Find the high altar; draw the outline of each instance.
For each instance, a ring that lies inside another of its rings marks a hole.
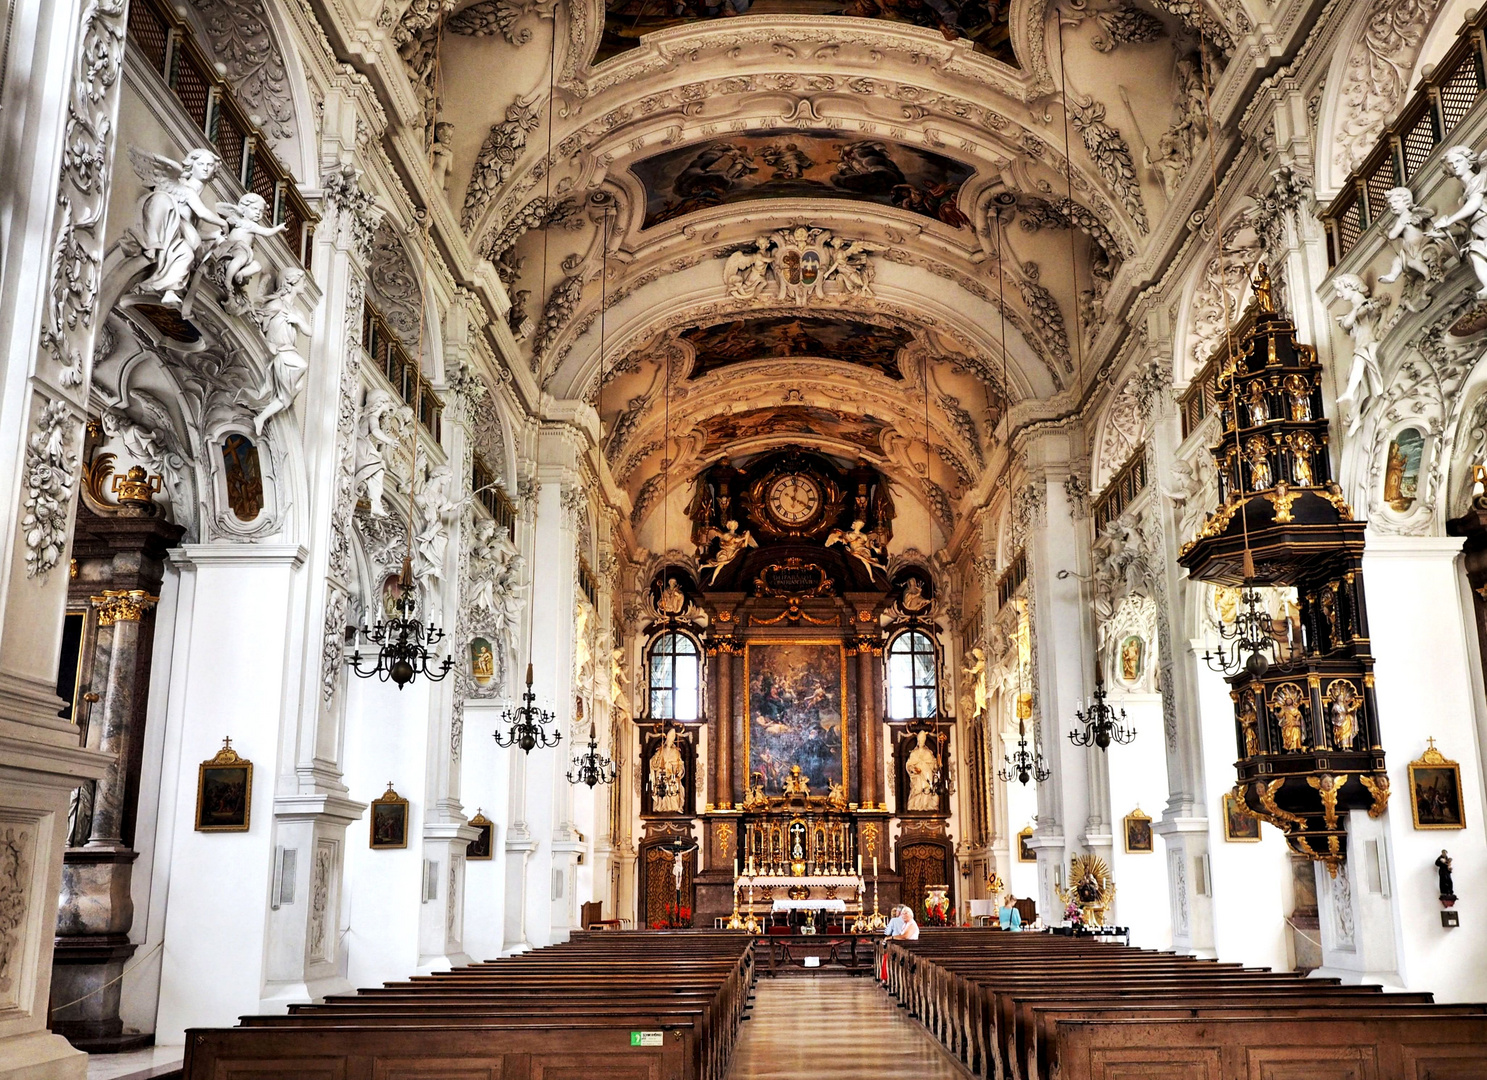
[[[929,885],[953,886],[953,844],[947,832],[952,719],[942,704],[938,594],[931,568],[920,560],[887,557],[894,515],[887,485],[873,467],[791,448],[736,465],[724,459],[700,477],[690,510],[698,564],[671,562],[656,568],[652,578],[646,715],[641,717],[641,924],[661,922],[677,895],[674,861],[682,859],[681,894],[699,927],[729,918],[738,884],[741,904],[761,917],[780,908],[825,906],[848,922],[872,905],[875,888],[885,910],[904,897],[920,906]],[[890,708],[888,661],[909,672],[909,696]],[[693,717],[681,703],[696,663],[701,705]]]

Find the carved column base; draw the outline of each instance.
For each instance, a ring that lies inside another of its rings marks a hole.
[[[66,1038],[75,1048],[92,1053],[117,1053],[149,1046],[154,1042],[154,1034],[124,1031],[119,1015],[122,983],[119,977],[137,947],[123,934],[58,936],[55,943],[51,989],[52,1013],[50,1025],[53,1032]]]

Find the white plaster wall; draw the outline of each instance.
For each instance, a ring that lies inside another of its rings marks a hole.
[[[1115,917],[1117,924],[1130,927],[1132,946],[1171,949],[1172,939],[1164,838],[1154,835],[1151,855],[1125,852],[1124,818],[1136,809],[1158,820],[1167,795],[1167,784],[1161,697],[1155,694],[1125,694],[1116,689],[1109,697],[1110,706],[1127,712],[1127,725],[1138,732],[1136,739],[1124,746],[1112,744],[1108,751],[1112,831],[1115,837],[1111,867],[1116,884]]]
[[[510,755],[520,751],[498,748],[492,736],[501,710],[495,703],[465,704],[461,791],[466,813],[472,818],[478,809],[493,823],[493,859],[466,862],[463,942],[467,953],[477,961],[493,959],[501,955],[505,910],[506,836],[510,821],[510,801],[508,794]]]
[[[1376,657],[1376,690],[1392,792],[1390,807],[1384,819],[1393,876],[1394,930],[1401,947],[1400,973],[1408,989],[1433,991],[1441,1001],[1479,1001],[1487,997],[1487,866],[1481,857],[1487,813],[1483,795],[1483,771],[1475,721],[1470,665],[1475,664],[1473,627],[1464,614],[1456,554],[1462,541],[1443,538],[1385,538],[1369,536],[1364,562],[1370,629]],[[1445,756],[1460,762],[1466,829],[1417,831],[1413,825],[1408,790],[1408,763],[1424,752],[1428,735]],[[1450,930],[1441,927],[1435,861],[1443,847],[1455,856],[1454,883],[1461,926]]]
[[[1014,780],[1001,785],[1001,790],[1005,793],[1003,829],[1011,854],[1009,868],[1003,874],[1004,880],[1017,898],[1038,898],[1037,863],[1017,861],[1018,847],[1017,835],[1022,829],[1034,825],[1037,811],[1037,786],[1034,781],[1025,787]],[[1002,767],[1009,746],[1015,752],[1015,736],[1010,740],[1003,736],[1003,753],[998,758],[998,768]],[[1040,914],[1047,920],[1049,914],[1040,910]]]

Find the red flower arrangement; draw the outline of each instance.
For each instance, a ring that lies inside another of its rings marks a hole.
[[[933,897],[926,900],[925,907],[924,926],[955,926],[955,907],[949,905],[947,898],[942,895],[937,898]]]
[[[658,930],[668,929],[691,928],[693,915],[691,907],[667,902],[664,906],[664,918],[651,923],[649,928]]]

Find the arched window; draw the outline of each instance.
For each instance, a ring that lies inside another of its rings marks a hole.
[[[898,634],[890,643],[887,663],[889,719],[904,720],[931,718],[937,715],[937,669],[935,648],[929,636],[917,629]]]
[[[649,668],[649,713],[653,720],[671,719],[681,722],[698,720],[700,713],[700,654],[696,641],[684,634],[673,631],[660,635],[651,646]]]

